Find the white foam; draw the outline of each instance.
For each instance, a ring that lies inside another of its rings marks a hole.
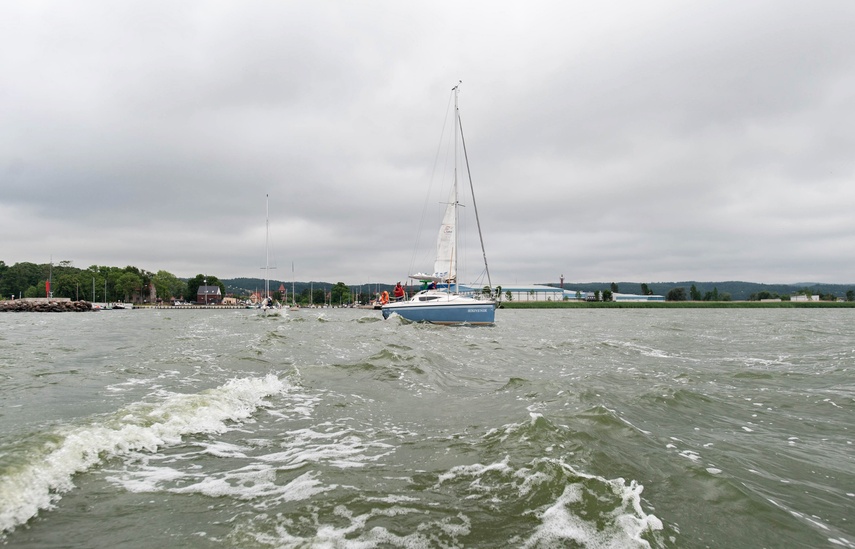
[[[662,530],[663,524],[656,516],[646,514],[641,510],[640,499],[643,486],[633,481],[627,486],[622,478],[611,480],[585,475],[580,475],[586,478],[603,482],[610,486],[614,494],[622,499],[622,505],[611,512],[612,521],[601,524],[596,521],[587,521],[573,512],[569,507],[573,504],[582,501],[584,488],[581,482],[568,485],[554,503],[544,510],[535,512],[541,522],[533,534],[520,545],[525,548],[547,546],[562,546],[571,541],[586,547],[596,548],[617,547],[650,547],[649,543],[641,537],[644,532]]]
[[[274,527],[275,535],[256,532],[237,532],[252,537],[257,542],[265,546],[286,547],[321,547],[325,548],[340,547],[351,549],[364,549],[391,546],[412,549],[429,549],[436,546],[429,532],[434,529],[438,529],[451,536],[453,541],[457,536],[466,535],[472,530],[469,519],[461,515],[457,516],[458,524],[446,519],[439,521],[430,521],[416,531],[403,536],[395,534],[383,527],[377,526],[367,529],[367,523],[374,517],[392,517],[422,512],[395,506],[384,509],[373,509],[368,513],[357,515],[343,506],[339,506],[333,511],[337,518],[336,525],[329,524],[319,525],[315,534],[307,538],[299,538],[288,532],[287,524],[279,524]],[[451,546],[457,546],[457,542],[452,542]]]
[[[174,482],[185,477],[185,473],[173,468],[167,467],[142,467],[136,475],[132,476],[125,474],[119,477],[113,475],[105,477],[107,480],[121,485],[125,490],[135,493],[147,493],[159,491],[159,484],[166,482]]]
[[[195,394],[166,394],[160,403],[138,403],[118,412],[111,418],[100,419],[89,425],[60,429],[55,434],[59,442],[30,450],[34,455],[22,456],[20,465],[10,467],[0,480],[0,531],[9,531],[32,518],[42,509],[51,509],[65,492],[73,488],[73,475],[87,470],[106,459],[136,451],[156,452],[158,448],[180,442],[183,436],[196,433],[219,433],[229,429],[228,422],[246,419],[263,403],[265,397],[284,390],[284,383],[272,374],[262,378],[233,379],[222,386]]]
[[[457,466],[452,468],[449,472],[439,475],[437,484],[441,484],[458,476],[479,476],[488,471],[494,471],[507,472],[511,470],[508,464],[510,458],[506,456],[503,461],[487,465],[477,464]]]
[[[259,456],[254,459],[269,463],[275,463],[279,469],[296,469],[308,464],[324,461],[335,467],[344,468],[363,467],[366,462],[374,461],[394,451],[394,447],[388,444],[374,441],[368,442],[346,430],[342,430],[322,433],[311,429],[301,429],[288,432],[285,436],[287,448],[282,451]],[[372,453],[366,452],[373,449]]]
[[[697,452],[690,450],[683,450],[683,451],[679,453],[679,455],[686,458],[691,460],[692,461],[696,461],[700,460],[700,456]]]
[[[586,547],[649,547],[649,543],[642,538],[642,534],[663,529],[662,522],[653,515],[645,514],[641,507],[641,494],[644,487],[633,480],[628,486],[623,478],[610,480],[576,471],[561,460],[546,457],[534,461],[530,467],[514,468],[510,463],[510,457],[505,457],[502,461],[489,464],[462,465],[451,468],[447,473],[439,475],[436,488],[447,482],[464,479],[473,479],[468,484],[468,489],[495,497],[495,482],[508,486],[505,480],[489,480],[492,473],[498,472],[513,480],[520,497],[525,497],[537,487],[549,484],[556,477],[547,470],[555,466],[564,471],[569,478],[579,478],[583,480],[567,484],[562,493],[553,503],[530,512],[542,521],[527,539],[514,539],[512,545],[522,547],[562,546],[570,540]],[[614,495],[615,508],[610,512],[604,529],[600,523],[577,513],[573,505],[583,501],[585,493],[590,491],[589,482],[594,486],[603,486]]]
[[[169,489],[168,492],[186,494],[201,494],[211,497],[227,496],[235,499],[246,500],[265,498],[264,503],[269,506],[284,501],[296,501],[310,498],[315,495],[335,488],[335,486],[320,487],[321,482],[316,479],[317,473],[305,473],[283,485],[276,483],[276,469],[262,464],[253,464],[241,469],[218,475],[208,475],[200,476],[199,481],[188,486]]]
[[[200,446],[204,447],[207,454],[218,457],[231,458],[246,458],[246,448],[236,445],[219,441],[212,443],[199,443]]]

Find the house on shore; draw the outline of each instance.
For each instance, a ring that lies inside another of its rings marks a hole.
[[[196,303],[201,304],[222,304],[223,296],[219,286],[200,286],[197,291]]]

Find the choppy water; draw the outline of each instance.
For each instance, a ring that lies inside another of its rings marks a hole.
[[[336,310],[290,312],[267,318],[248,310],[143,310],[88,313],[0,315],[0,540],[12,547],[344,547],[855,547],[855,332],[851,310],[501,310],[494,328],[442,327],[381,320],[378,311]]]

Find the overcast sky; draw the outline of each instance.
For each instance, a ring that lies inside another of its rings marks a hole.
[[[178,276],[261,277],[265,263],[265,195],[269,194],[271,278],[304,280],[355,283],[402,281],[411,270],[432,270],[432,262],[419,263],[418,246],[432,247],[440,202],[427,198],[451,88],[461,79],[460,108],[488,260],[494,284],[575,281],[659,281],[855,282],[855,1],[820,1],[408,2],[246,1],[53,2],[0,0],[0,257],[6,264],[68,260],[81,269],[94,264],[168,271]],[[430,237],[418,236],[425,210]]]

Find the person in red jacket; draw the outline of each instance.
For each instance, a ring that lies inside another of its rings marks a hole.
[[[405,294],[405,292],[400,282],[397,282],[397,284],[394,289],[393,292],[394,297],[395,301],[400,301],[404,298]]]

